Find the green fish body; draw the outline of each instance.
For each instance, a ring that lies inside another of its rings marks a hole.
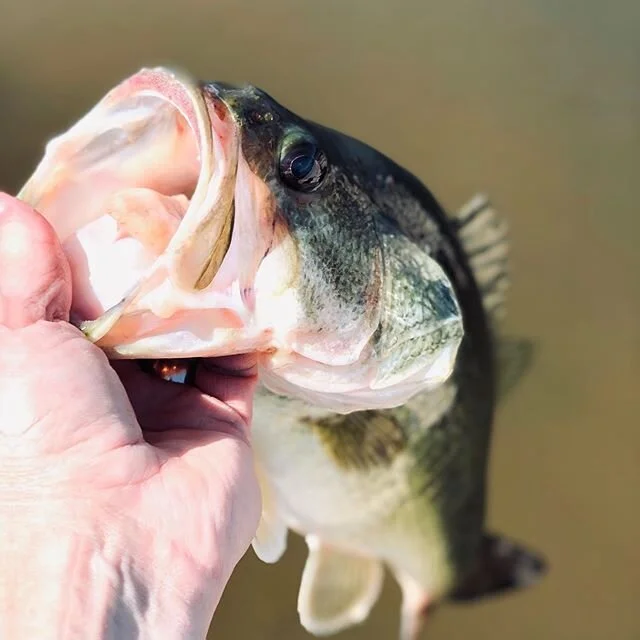
[[[427,608],[446,597],[458,600],[472,599],[535,583],[545,567],[540,557],[503,538],[485,532],[486,479],[492,425],[498,396],[519,379],[531,360],[531,344],[526,340],[502,339],[498,330],[508,283],[506,226],[484,196],[477,196],[455,216],[448,216],[416,179],[388,161],[395,173],[387,174],[376,191],[381,202],[390,204],[402,227],[424,241],[454,283],[464,318],[465,333],[452,376],[437,389],[420,393],[400,407],[339,415],[260,389],[255,403],[254,441],[265,502],[262,524],[253,546],[260,557],[273,563],[285,551],[288,528],[304,536],[310,549],[299,593],[298,608],[304,628],[317,635],[333,633],[365,620],[380,593],[384,564],[393,572],[404,594],[400,637],[405,640],[418,636]]]

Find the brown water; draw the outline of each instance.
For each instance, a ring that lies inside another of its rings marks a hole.
[[[456,207],[477,190],[486,190],[509,219],[512,226],[514,275],[508,324],[511,331],[536,337],[540,346],[535,370],[501,410],[497,424],[491,472],[490,524],[542,549],[551,561],[551,572],[540,586],[518,595],[467,608],[444,607],[433,619],[426,636],[432,639],[633,640],[640,638],[640,418],[640,253],[635,249],[640,236],[640,1],[597,2],[593,0],[461,0],[241,1],[93,0],[0,0],[4,4],[0,29],[0,188],[15,189],[33,167],[45,140],[79,116],[117,81],[144,65],[173,62],[205,78],[259,84],[293,110],[360,137],[394,157],[422,178],[447,205]],[[215,618],[211,638],[258,640],[309,638],[297,624],[296,593],[305,552],[300,539],[292,539],[288,555],[276,566],[263,565],[249,552],[235,575]],[[388,582],[381,601],[365,626],[337,637],[346,639],[395,639],[399,600],[397,588]]]

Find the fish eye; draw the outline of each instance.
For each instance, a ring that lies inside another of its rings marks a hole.
[[[315,191],[322,183],[327,173],[328,161],[324,152],[312,141],[304,139],[285,146],[281,154],[280,163],[280,176],[284,183],[289,187],[297,191],[308,193]]]

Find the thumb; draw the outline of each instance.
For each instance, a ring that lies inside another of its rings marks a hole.
[[[70,268],[54,230],[42,216],[26,204],[0,191],[0,324],[13,329],[21,328],[41,320],[68,320],[71,298],[71,285]]]

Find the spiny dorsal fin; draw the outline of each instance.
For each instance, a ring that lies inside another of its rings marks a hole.
[[[506,338],[500,337],[496,326],[505,314],[507,292],[509,285],[509,255],[508,226],[506,222],[496,211],[485,194],[477,194],[453,216],[453,221],[481,292],[485,310],[490,318],[496,338],[496,354],[498,374],[498,397],[504,397],[519,381],[530,367],[533,355],[533,343],[525,339]]]
[[[314,635],[328,635],[364,621],[378,598],[381,590],[384,573],[381,562],[375,559],[356,555],[324,544],[315,536],[307,536],[306,540],[309,548],[309,555],[304,568],[298,599],[298,610],[301,623],[305,629]]]
[[[476,567],[463,581],[450,596],[451,601],[464,602],[471,601],[529,587],[539,582],[546,571],[546,563],[540,555],[500,535],[486,533],[483,537]]]
[[[509,285],[508,268],[509,245],[508,240],[508,226],[492,206],[487,196],[478,193],[453,216],[453,221],[456,226],[459,238],[466,253],[476,280],[481,292],[485,309],[494,324],[504,316],[506,293]]]

